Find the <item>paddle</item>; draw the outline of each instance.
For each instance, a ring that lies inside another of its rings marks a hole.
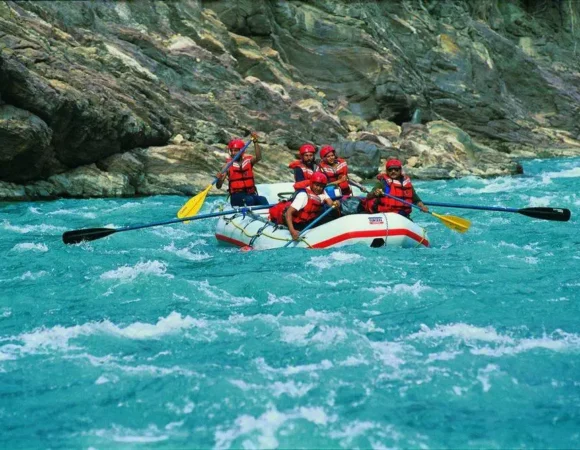
[[[215,177],[213,181],[201,192],[196,195],[186,202],[182,208],[178,211],[177,216],[178,218],[182,218],[194,216],[198,213],[202,206],[208,193],[212,187],[219,179],[218,177]],[[225,166],[220,172],[220,174],[224,174],[229,168],[232,164],[238,160],[253,140],[249,140],[245,145]]]
[[[285,244],[283,247],[284,248],[288,247],[291,243],[295,243],[299,241],[302,236],[325,216],[335,209],[335,208],[336,207],[332,206],[314,220],[300,232],[299,236],[297,240],[292,240]]]
[[[567,222],[571,217],[571,213],[569,209],[544,207],[533,207],[517,209],[516,208],[498,207],[491,207],[471,205],[452,204],[448,203],[424,202],[425,205],[439,206],[468,209],[483,210],[518,213],[526,216],[546,220]]]
[[[465,233],[469,228],[472,223],[468,220],[457,216],[447,215],[442,215],[429,211],[426,212],[437,218],[447,227],[453,230],[461,233]],[[420,207],[416,205],[394,196],[385,193],[384,195],[388,197],[392,198],[405,204],[418,209],[422,211]],[[365,187],[353,181],[349,180],[349,182],[360,189],[364,192],[369,192]]]
[[[367,193],[369,192],[367,188],[366,188],[362,185],[354,181],[349,179],[349,183],[359,188],[362,192]]]
[[[396,200],[427,213],[435,217],[441,221],[445,226],[451,229],[460,233],[465,233],[470,228],[471,222],[467,219],[461,217],[450,215],[443,215],[439,214],[429,211],[423,211],[421,209],[420,207],[416,205],[394,196],[385,193],[384,195],[388,197]]]
[[[91,241],[106,237],[114,233],[134,230],[158,226],[187,221],[191,221],[196,220],[221,216],[229,214],[240,213],[269,208],[275,205],[259,205],[261,206],[250,207],[206,214],[193,217],[188,217],[160,222],[131,226],[120,228],[91,228],[68,231],[63,234],[62,239],[65,244],[76,244],[85,241]]]

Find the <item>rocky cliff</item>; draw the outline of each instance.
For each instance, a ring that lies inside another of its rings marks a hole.
[[[571,0],[466,0],[332,1],[234,0],[222,1],[10,1],[0,2],[0,199],[24,199],[62,196],[85,197],[192,193],[207,185],[224,162],[226,141],[235,136],[247,136],[252,129],[260,133],[265,158],[257,169],[259,182],[291,180],[287,165],[303,142],[335,145],[359,177],[374,177],[386,156],[397,156],[405,162],[408,173],[418,178],[450,178],[468,175],[491,176],[517,174],[516,158],[579,155],[580,151],[580,42],[578,35],[579,4]]]

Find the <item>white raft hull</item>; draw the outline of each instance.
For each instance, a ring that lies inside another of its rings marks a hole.
[[[376,214],[355,214],[344,216],[322,225],[308,230],[300,241],[293,243],[289,247],[316,248],[320,249],[339,247],[357,244],[361,244],[372,247],[380,247],[384,246],[410,248],[422,246],[429,247],[429,241],[425,230],[413,222],[398,214],[390,213],[380,213]],[[217,239],[223,243],[240,247],[249,246],[255,249],[263,250],[283,247],[292,240],[288,229],[283,226],[277,226],[266,220],[266,215],[244,215],[240,213],[219,218],[215,234]]]
[[[391,213],[380,213],[376,214],[355,214],[347,215],[306,231],[301,240],[292,244],[288,247],[317,248],[330,248],[358,244],[375,247],[384,246],[410,248],[421,246],[429,247],[429,242],[426,232],[423,228],[399,214]],[[255,249],[271,249],[284,247],[292,238],[286,226],[279,226],[267,221],[268,211],[262,210],[245,216],[241,213],[220,217],[215,232],[216,238],[222,243],[240,247],[249,246]],[[259,194],[265,196],[271,205],[277,203],[280,199],[279,193],[293,193],[292,183],[276,183],[257,185]],[[361,195],[360,189],[353,187],[354,195]]]

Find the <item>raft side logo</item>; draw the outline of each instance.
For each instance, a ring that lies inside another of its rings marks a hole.
[[[370,226],[371,225],[379,225],[384,224],[384,221],[382,217],[370,217],[368,218]]]

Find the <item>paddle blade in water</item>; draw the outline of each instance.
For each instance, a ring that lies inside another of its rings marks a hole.
[[[442,215],[435,213],[431,214],[436,217],[443,222],[444,225],[453,230],[461,233],[465,233],[469,228],[471,226],[471,222],[467,219],[456,216],[448,215]]]
[[[178,212],[177,215],[178,218],[182,218],[195,216],[201,208],[209,191],[213,185],[211,183],[206,189],[190,199]]]
[[[65,232],[62,237],[64,244],[75,244],[80,243],[84,241],[91,241],[99,239],[107,236],[116,232],[116,229],[106,228],[91,228],[87,229],[75,230]]]
[[[569,209],[558,208],[542,207],[533,207],[531,208],[527,208],[519,209],[517,212],[523,215],[531,217],[545,220],[560,221],[569,221],[571,214]]]

